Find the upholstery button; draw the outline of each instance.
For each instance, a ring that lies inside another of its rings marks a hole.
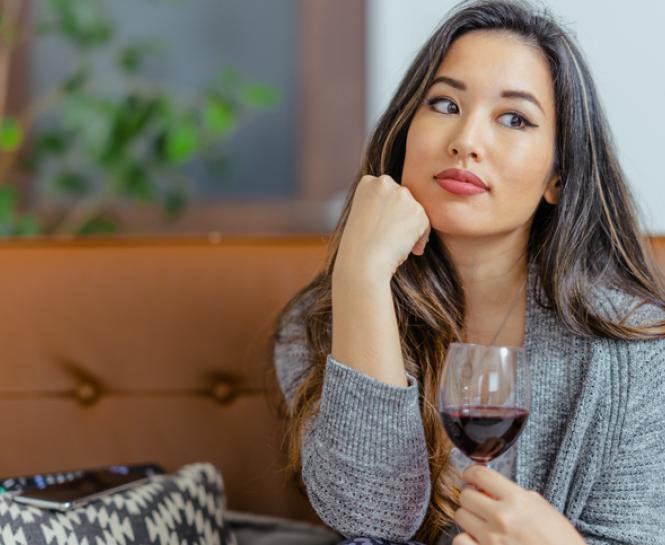
[[[81,404],[86,405],[90,405],[95,403],[99,397],[100,393],[99,389],[93,384],[89,382],[81,382],[76,386],[74,394],[77,399]]]
[[[220,381],[215,384],[212,388],[212,395],[215,400],[220,403],[225,404],[230,402],[235,395],[233,386],[231,383],[224,381]]]

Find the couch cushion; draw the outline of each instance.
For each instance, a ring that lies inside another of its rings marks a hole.
[[[231,528],[239,545],[334,545],[343,539],[341,535],[327,528],[298,521],[246,512],[225,511],[225,520]]]
[[[0,496],[0,542],[4,545],[145,545],[152,544],[167,545],[200,544],[236,545],[236,540],[223,517],[226,504],[223,482],[220,474],[211,464],[201,463],[184,466],[176,474],[154,476],[151,481],[127,490],[109,495],[67,512],[61,512],[37,508],[12,501],[10,493]]]

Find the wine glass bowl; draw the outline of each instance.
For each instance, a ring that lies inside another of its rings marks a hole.
[[[522,347],[488,346],[466,343],[451,343],[447,352],[438,401],[444,427],[453,444],[476,463],[485,465],[505,452],[515,443],[525,426],[530,410],[530,380],[525,351]]]

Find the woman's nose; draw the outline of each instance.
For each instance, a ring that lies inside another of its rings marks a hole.
[[[465,158],[468,157],[472,158],[474,161],[478,161],[479,157],[478,153],[472,149],[468,146],[461,144],[456,143],[453,145],[452,143],[449,149],[450,154],[455,157]]]
[[[480,148],[478,131],[468,121],[461,124],[458,131],[452,137],[448,146],[448,153],[453,157],[461,159],[465,159],[469,158],[477,162],[482,156]]]

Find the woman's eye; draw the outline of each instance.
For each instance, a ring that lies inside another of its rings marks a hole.
[[[449,99],[441,97],[436,97],[428,99],[427,103],[431,109],[440,113],[449,114],[458,113],[457,105]],[[453,107],[451,110],[451,106]]]
[[[456,103],[449,99],[444,97],[434,97],[427,100],[426,103],[433,111],[444,114],[455,114],[459,113],[459,109]],[[528,121],[526,117],[516,112],[509,112],[500,116],[499,119],[507,118],[507,121],[500,123],[505,126],[516,129],[524,129],[537,126]]]
[[[520,114],[514,112],[510,112],[502,115],[499,119],[504,118],[508,119],[506,126],[511,128],[522,129],[533,126],[525,117]]]

